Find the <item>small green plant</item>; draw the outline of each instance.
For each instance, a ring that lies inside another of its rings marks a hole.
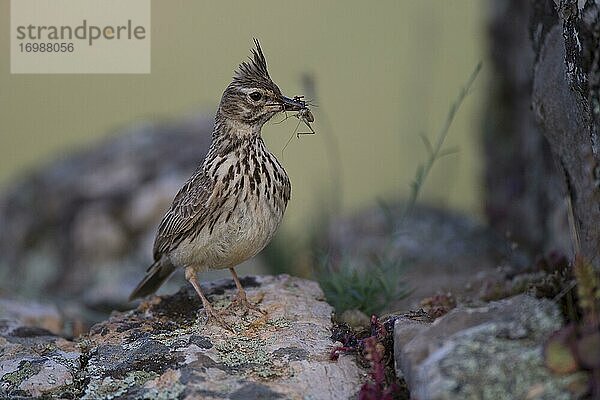
[[[318,279],[330,304],[340,313],[346,310],[357,309],[368,315],[378,314],[393,301],[406,297],[409,292],[401,280],[404,269],[404,264],[402,260],[389,257],[359,265],[351,259],[344,259],[337,263],[332,262],[331,257],[327,257],[323,262],[326,267],[321,269]]]
[[[330,255],[323,258],[317,265],[317,279],[321,285],[329,302],[333,305],[338,313],[351,309],[357,309],[368,315],[379,314],[388,307],[394,301],[400,300],[408,295],[409,291],[402,280],[402,276],[406,266],[403,260],[394,255],[393,248],[395,240],[395,233],[389,236],[387,244],[381,252],[373,257],[374,261],[361,261],[362,265],[348,257],[344,257],[336,261]],[[399,227],[413,209],[423,186],[435,162],[441,158],[456,151],[444,149],[443,146],[453,121],[464,100],[470,92],[472,86],[481,69],[481,63],[479,63],[451,105],[444,123],[433,145],[425,135],[421,135],[427,151],[427,158],[424,163],[418,165],[411,186],[411,190],[400,216],[394,215],[390,207],[380,200],[380,207],[387,217],[392,231],[397,231]]]

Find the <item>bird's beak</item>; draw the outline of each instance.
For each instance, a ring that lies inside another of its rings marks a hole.
[[[281,101],[282,110],[280,111],[299,111],[306,108],[306,105],[304,101],[289,98],[285,96],[281,96]]]

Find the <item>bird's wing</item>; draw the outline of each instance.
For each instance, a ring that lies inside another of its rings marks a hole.
[[[154,243],[154,259],[159,260],[162,256],[178,246],[184,238],[188,236],[193,229],[198,229],[198,224],[202,224],[209,214],[209,202],[214,186],[210,179],[200,167],[179,191],[175,197],[171,206],[160,223]]]

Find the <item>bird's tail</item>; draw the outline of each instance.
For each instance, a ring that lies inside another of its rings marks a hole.
[[[168,261],[163,259],[159,260],[154,262],[148,269],[145,277],[132,292],[129,297],[129,301],[149,295],[157,291],[160,286],[169,278],[176,268]]]

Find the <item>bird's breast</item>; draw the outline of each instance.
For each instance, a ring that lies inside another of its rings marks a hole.
[[[209,200],[211,211],[209,219],[200,233],[195,237],[179,246],[179,263],[202,265],[204,269],[215,269],[232,267],[256,255],[270,242],[281,222],[290,196],[291,186],[286,172],[273,155],[267,152],[249,151],[230,155],[226,158],[215,160],[216,167],[211,170],[215,186]]]

